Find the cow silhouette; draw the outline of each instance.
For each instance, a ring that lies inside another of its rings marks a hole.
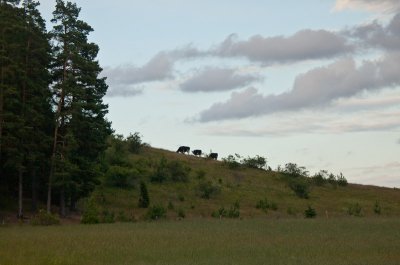
[[[198,149],[196,149],[192,151],[193,155],[197,156],[201,156],[202,155],[202,151]]]
[[[210,153],[209,158],[216,160],[218,159],[218,153]]]
[[[183,153],[181,154],[188,153],[188,155],[190,151],[190,147],[186,146],[180,146],[176,152],[179,153]]]

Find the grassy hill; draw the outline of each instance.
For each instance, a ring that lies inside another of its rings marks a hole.
[[[320,186],[314,184],[310,178],[303,178],[309,189],[309,199],[300,198],[291,188],[292,177],[280,172],[244,167],[232,168],[226,163],[201,157],[197,157],[144,146],[138,154],[126,154],[124,160],[124,168],[129,168],[130,172],[125,177],[124,182],[115,184],[115,176],[110,180],[105,179],[104,184],[97,187],[91,198],[102,212],[113,213],[117,219],[129,219],[140,220],[145,219],[148,209],[138,207],[140,193],[139,188],[139,181],[145,181],[150,199],[150,206],[157,205],[165,208],[167,219],[188,218],[207,218],[218,217],[233,210],[239,210],[241,218],[265,217],[269,218],[298,217],[303,217],[308,206],[316,210],[317,218],[338,217],[353,215],[358,216],[400,216],[400,190],[380,187],[351,184],[341,186],[326,182]],[[161,183],[150,181],[163,162],[165,167],[172,164],[177,172],[183,171],[187,173],[184,181],[179,180],[171,180],[171,176]],[[260,207],[260,200],[264,202],[264,207]]]

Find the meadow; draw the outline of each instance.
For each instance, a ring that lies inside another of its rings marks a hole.
[[[329,219],[320,218],[314,219],[291,218],[275,219],[237,219],[233,220],[221,219],[195,219],[179,221],[166,221],[88,225],[67,225],[47,227],[29,225],[0,227],[0,265],[55,264],[138,264],[142,265],[171,264],[197,265],[202,264],[320,264],[350,264],[354,265],[383,264],[400,264],[400,219],[381,217],[373,218],[348,217]]]

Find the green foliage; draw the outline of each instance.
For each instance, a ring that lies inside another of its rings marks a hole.
[[[231,169],[235,169],[239,168],[241,164],[240,165],[240,160],[241,156],[238,154],[233,155],[235,156],[231,155],[227,155],[229,156],[225,158],[222,158],[223,163],[229,168]]]
[[[305,178],[298,178],[296,179],[292,179],[289,184],[289,187],[294,191],[296,195],[300,198],[308,199],[309,197],[310,190],[310,186],[308,182]]]
[[[212,181],[208,181],[204,180],[199,182],[197,189],[200,197],[204,199],[210,199],[211,197],[216,195],[220,193],[220,189],[221,190],[219,186],[213,184]]]
[[[133,134],[131,134],[126,138],[126,142],[128,147],[128,151],[135,154],[138,154],[143,146],[144,145],[142,141],[141,136],[138,131]]]
[[[168,203],[167,209],[168,207],[168,210],[173,210],[174,209],[174,205],[170,200]]]
[[[297,164],[293,163],[287,163],[286,165],[285,163],[285,168],[281,171],[286,175],[292,177],[306,177],[308,176],[308,172],[305,167],[298,166]]]
[[[164,218],[166,218],[166,210],[163,206],[159,205],[154,205],[149,208],[147,213],[146,215],[146,219],[151,220],[156,220]]]
[[[215,218],[224,218],[222,217],[231,218],[236,218],[240,217],[240,206],[239,201],[236,201],[233,205],[232,204],[228,210],[227,210],[222,206],[216,211],[212,212],[211,216]]]
[[[255,208],[260,209],[266,212],[267,212],[268,209],[270,209],[274,211],[276,211],[278,208],[277,204],[274,202],[272,202],[268,201],[265,197],[265,199],[258,201]]]
[[[348,184],[347,180],[343,175],[341,172],[336,178],[337,180],[337,184],[340,186],[347,186]]]
[[[242,163],[245,167],[260,169],[264,169],[266,168],[267,160],[266,158],[258,155],[254,157],[243,158]]]
[[[110,166],[107,171],[105,177],[106,184],[109,186],[123,188],[130,188],[134,186],[135,182],[137,179],[139,174],[138,173],[135,169],[132,169],[127,167],[117,166]]]
[[[166,157],[162,157],[155,170],[152,176],[151,177],[151,181],[160,183],[168,181],[179,182],[187,182],[189,179],[189,174],[191,170],[191,168],[185,165],[183,162],[179,161],[172,161],[168,162],[165,158]]]
[[[362,212],[362,208],[360,204],[359,203],[355,203],[353,204],[352,204],[348,207],[347,212],[349,215],[359,217],[363,216]]]
[[[381,213],[381,207],[379,202],[377,201],[376,200],[373,208],[374,213],[378,215],[382,214]]]
[[[101,218],[101,223],[115,223],[115,215],[113,211],[108,211],[110,210],[106,209],[104,210],[103,210]]]
[[[322,186],[327,183],[328,173],[326,170],[320,170],[318,173],[314,174],[311,178],[312,183],[317,186]]]
[[[100,223],[100,216],[98,207],[95,202],[94,199],[91,198],[87,200],[84,206],[84,209],[82,214],[81,223],[86,224],[95,224]]]
[[[31,223],[33,225],[46,225],[44,226],[52,225],[56,225],[60,224],[60,220],[58,215],[50,213],[49,213],[43,209],[40,209],[38,213],[32,218]]]
[[[122,222],[129,222],[130,220],[126,215],[124,211],[119,211],[117,216],[116,219],[117,221]]]
[[[305,219],[306,218],[315,218],[317,214],[315,209],[310,206],[308,206],[308,207],[304,212]]]
[[[141,181],[140,186],[140,192],[138,206],[141,208],[147,208],[149,206],[150,200],[146,184],[144,183],[146,182]]]

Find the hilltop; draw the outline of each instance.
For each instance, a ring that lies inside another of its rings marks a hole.
[[[301,166],[299,176],[287,174],[284,169],[279,171],[262,168],[250,168],[232,159],[224,158],[218,161],[205,157],[200,157],[144,146],[136,153],[125,152],[125,157],[117,158],[116,151],[111,148],[106,153],[115,160],[122,159],[111,172],[120,172],[120,178],[107,174],[103,184],[97,187],[91,197],[103,212],[114,214],[117,221],[119,215],[123,219],[144,220],[149,209],[138,207],[140,192],[140,182],[144,182],[147,188],[150,200],[150,206],[156,206],[166,209],[166,217],[170,219],[191,218],[232,217],[248,218],[259,217],[275,218],[294,217],[303,217],[305,211],[309,206],[315,210],[318,217],[340,217],[352,215],[369,217],[374,216],[400,216],[400,190],[388,188],[347,183],[344,176],[331,180],[328,174],[317,177],[306,177],[301,175]],[[306,189],[306,196],[302,196],[301,190]],[[300,192],[296,192],[296,185],[300,185]],[[344,179],[346,183],[340,183],[340,178]]]

